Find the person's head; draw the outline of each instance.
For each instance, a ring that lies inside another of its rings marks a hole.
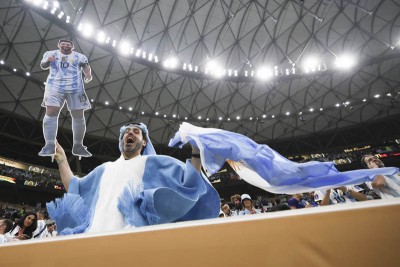
[[[47,229],[47,230],[50,234],[51,233],[55,230],[55,225],[54,221],[49,221],[46,223]]]
[[[369,154],[365,155],[364,155],[361,160],[361,165],[365,168],[373,169],[376,168],[381,168],[385,167],[384,163],[378,158],[376,156]]]
[[[298,194],[294,194],[293,197],[294,198],[296,198],[298,200],[302,200],[303,198],[303,194],[302,193],[296,193]]]
[[[23,216],[21,217],[14,227],[17,225],[22,229],[23,229],[23,234],[27,235],[30,238],[32,238],[32,235],[35,230],[36,230],[37,226],[37,214],[34,212],[28,212]]]
[[[221,208],[221,209],[226,216],[230,216],[231,212],[230,208],[228,204],[224,204]]]
[[[37,214],[35,213],[27,213],[23,218],[23,224],[22,226],[26,228],[32,227],[30,226],[34,224],[35,224],[35,230],[37,226],[37,219],[38,221]]]
[[[8,232],[12,229],[13,223],[11,220],[7,219],[0,219],[0,234],[4,234],[3,235]]]
[[[58,47],[60,50],[62,54],[70,54],[74,48],[74,43],[70,40],[64,39],[60,39],[58,43]]]
[[[243,205],[246,209],[252,209],[253,207],[253,203],[251,198],[250,195],[246,194],[243,194],[241,197],[241,201]]]
[[[236,195],[231,196],[231,201],[236,207],[241,206],[241,196],[238,194],[234,194]]]
[[[119,148],[121,152],[125,159],[130,159],[137,156],[141,154],[146,155],[152,154],[156,154],[148,135],[148,131],[146,125],[142,123],[130,122],[120,128],[119,144]]]

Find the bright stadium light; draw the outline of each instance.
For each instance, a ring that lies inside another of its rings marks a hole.
[[[100,43],[104,43],[106,39],[106,35],[103,31],[99,31],[97,34],[97,41]]]
[[[315,57],[308,57],[310,58],[306,58],[303,62],[303,66],[304,70],[306,73],[310,72],[314,72],[320,68],[320,64],[319,60]]]
[[[261,80],[266,80],[270,79],[273,75],[273,72],[270,68],[266,67],[260,67],[262,68],[258,69],[257,74],[257,78]]]
[[[84,24],[82,30],[82,34],[86,37],[91,37],[93,33],[93,29],[94,30],[92,25],[88,24]]]
[[[207,62],[206,67],[206,74],[208,73],[217,77],[221,77],[223,75],[224,71],[219,65],[216,61],[212,60],[211,60]]]
[[[131,45],[126,41],[122,41],[119,45],[119,49],[120,53],[124,55],[128,55],[130,50]]]
[[[355,58],[353,56],[346,54],[343,55],[338,57],[337,56],[335,63],[335,67],[339,69],[343,69],[346,70],[350,69],[355,66],[356,62]]]
[[[34,0],[33,3],[34,4],[38,6],[38,5],[42,4],[43,0]]]
[[[175,57],[169,57],[171,58],[168,58],[163,62],[163,66],[166,68],[171,69],[175,69],[178,65],[179,62],[177,58]]]

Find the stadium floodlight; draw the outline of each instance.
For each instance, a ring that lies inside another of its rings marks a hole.
[[[54,9],[55,8],[59,8],[60,7],[60,3],[58,1],[54,1],[53,4]]]
[[[38,6],[38,5],[42,4],[43,0],[34,0],[33,3],[33,4]]]
[[[211,60],[207,62],[206,67],[206,72],[211,74],[212,75],[216,77],[220,77],[224,75],[224,71],[216,61],[212,60]]]
[[[257,74],[257,78],[261,80],[266,80],[270,79],[273,75],[273,73],[271,69],[267,67],[262,67],[258,69]]]
[[[320,62],[316,57],[310,56],[312,57],[306,58],[303,62],[303,66],[304,70],[306,73],[310,72],[314,72],[319,69],[321,68]]]
[[[119,45],[119,52],[124,55],[128,55],[129,54],[131,45],[126,41],[122,41]]]
[[[355,58],[352,56],[348,54],[344,54],[336,58],[335,65],[336,68],[346,70],[350,69],[355,66],[356,62]]]
[[[100,43],[104,43],[106,40],[106,35],[103,31],[99,31],[97,34],[97,41]]]
[[[175,69],[178,65],[179,62],[177,58],[175,57],[171,57],[169,58],[168,58],[164,61],[163,66],[166,68],[171,69]]]
[[[91,37],[93,33],[94,30],[92,25],[88,24],[82,24],[82,26],[80,25],[78,26],[78,30],[81,29],[82,35],[84,35],[86,37]]]
[[[46,1],[43,3],[43,7],[41,7],[45,10],[47,10],[49,4],[48,1]]]

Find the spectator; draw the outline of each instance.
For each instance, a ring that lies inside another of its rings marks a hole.
[[[12,228],[13,224],[11,220],[7,219],[0,219],[0,244],[2,244],[8,242],[8,239],[10,239],[9,233]]]
[[[299,209],[307,207],[312,207],[312,205],[303,200],[303,195],[302,193],[298,193],[291,196],[293,197],[289,199],[287,203],[291,209]]]
[[[356,190],[354,186],[341,186],[341,187],[334,189],[328,189],[324,195],[322,200],[320,204],[322,206],[336,204],[347,203],[359,201],[364,201],[369,199],[363,194],[357,190]]]
[[[11,231],[11,236],[17,238],[15,239],[22,240],[31,239],[33,236],[33,232],[36,230],[37,226],[37,214],[33,212],[29,212],[19,219],[17,223],[15,223]]]
[[[241,196],[238,194],[234,194],[236,195],[231,196],[231,201],[234,205],[234,207],[232,211],[232,216],[238,216],[240,212],[241,211],[243,210],[243,206],[241,202]]]
[[[240,211],[239,215],[260,214],[258,213],[262,213],[254,207],[253,202],[249,194],[244,194],[241,196],[241,200],[244,208],[242,211]]]
[[[225,215],[225,217],[229,217],[232,216],[232,213],[228,204],[223,204],[225,205],[222,205],[221,209]]]
[[[374,181],[370,182],[366,182],[367,186],[372,189],[383,199],[388,199],[396,197],[400,197],[400,174],[399,172],[393,175],[385,175],[387,176],[379,175],[375,176]],[[362,157],[361,161],[361,165],[365,168],[372,169],[385,167],[384,163],[380,159],[373,155],[367,154]]]
[[[83,178],[73,176],[65,152],[57,142],[56,160],[58,164],[62,181],[68,192],[63,199],[47,205],[48,213],[56,222],[60,234],[70,234],[84,232],[101,232],[122,229],[128,227],[134,227],[179,221],[212,218],[217,218],[220,208],[220,199],[215,189],[202,177],[199,151],[196,147],[192,147],[192,159],[185,164],[171,157],[156,155],[150,139],[146,124],[133,122],[120,127],[119,146],[121,154],[118,160],[103,164]]]

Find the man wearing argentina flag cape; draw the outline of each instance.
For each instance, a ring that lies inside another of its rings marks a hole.
[[[56,221],[58,230],[61,235],[89,232],[102,232],[120,230],[126,228],[181,221],[211,218],[218,218],[220,201],[218,194],[206,178],[201,175],[200,159],[193,153],[191,161],[187,160],[186,164],[168,156],[156,155],[155,151],[150,140],[147,128],[143,123],[129,123],[121,127],[119,138],[119,148],[122,156],[116,161],[102,164],[83,178],[74,177],[63,149],[58,143],[55,157],[58,164],[61,178],[67,192],[63,198],[47,204],[47,207],[50,217]],[[193,148],[192,152],[198,153],[197,149]]]
[[[340,172],[335,167],[333,162],[318,162],[314,161],[303,163],[298,163],[288,160],[266,145],[261,145],[246,137],[240,134],[230,132],[219,129],[197,127],[184,122],[168,145],[172,147],[181,147],[188,142],[200,149],[201,163],[208,176],[218,171],[223,165],[226,160],[242,179],[251,184],[270,192],[278,194],[292,194],[317,190],[322,190],[345,185],[354,185],[372,181],[375,175],[392,175],[398,171],[398,168],[386,168]]]

